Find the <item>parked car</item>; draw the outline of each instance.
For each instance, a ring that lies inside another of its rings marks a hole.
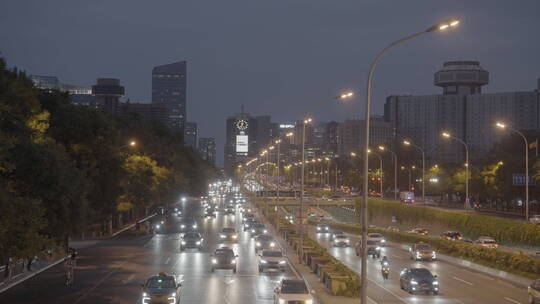
[[[462,238],[462,234],[456,231],[447,231],[443,233],[442,232],[441,237],[447,240],[451,240],[455,241],[463,239]]]
[[[529,287],[528,288],[528,293],[529,303],[532,304],[539,304],[540,302],[540,279],[536,279],[538,280],[533,281]]]
[[[407,268],[402,270],[400,274],[400,288],[412,294],[420,292],[424,292],[431,293],[434,295],[438,295],[440,288],[439,283],[436,275],[433,275],[428,269],[424,268]]]
[[[474,240],[474,244],[479,245],[483,247],[490,248],[498,248],[499,245],[498,244],[494,238],[486,236],[480,236],[475,242]]]
[[[284,272],[287,262],[281,251],[272,249],[268,249],[262,250],[258,257],[259,263],[259,272],[262,272],[267,269],[275,269],[280,270]]]
[[[416,260],[436,260],[437,256],[435,251],[434,250],[431,245],[423,243],[416,243],[418,244],[413,244],[410,249],[410,253],[411,259]]]
[[[291,303],[313,304],[314,301],[311,293],[308,289],[304,281],[296,279],[283,279],[280,283],[278,287],[275,288],[274,293],[274,304]]]

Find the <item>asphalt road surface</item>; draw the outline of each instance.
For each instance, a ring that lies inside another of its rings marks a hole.
[[[259,274],[257,260],[254,250],[254,242],[247,233],[242,232],[240,214],[232,215],[224,215],[221,211],[216,219],[197,217],[200,232],[204,239],[204,249],[200,252],[191,248],[181,253],[179,249],[180,235],[176,231],[179,226],[179,219],[171,215],[166,218],[168,230],[166,234],[149,235],[121,235],[112,239],[99,242],[90,247],[79,249],[79,257],[75,271],[73,286],[68,287],[64,286],[64,270],[63,265],[56,266],[16,286],[0,295],[0,303],[71,303],[75,304],[140,303],[141,298],[141,285],[147,278],[160,272],[177,275],[182,281],[180,292],[180,303],[273,303],[273,289],[283,277],[296,277],[288,266],[286,272],[266,272]],[[237,273],[233,275],[232,270],[217,270],[211,274],[211,255],[218,246],[218,232],[224,227],[235,227],[239,233],[238,244],[229,245],[239,256],[237,260]],[[179,206],[187,214],[198,216],[202,214],[199,202],[191,201]]]
[[[369,257],[368,262],[368,276],[369,282],[368,295],[375,303],[407,303],[411,304],[422,303],[435,303],[439,304],[448,303],[464,303],[468,304],[491,303],[510,304],[527,303],[527,292],[525,288],[517,287],[508,282],[458,266],[441,261],[411,261],[409,252],[391,245],[382,248],[382,255],[387,256],[391,267],[389,281],[382,280],[380,260]],[[405,291],[400,289],[399,280],[400,271],[406,267],[425,267],[438,276],[440,287],[440,294],[436,296],[430,295],[412,295]],[[360,258],[356,256],[354,247],[341,248],[332,246],[329,234],[316,234],[313,226],[309,228],[311,236],[322,245],[328,248],[330,253],[356,272],[360,273]],[[358,237],[350,235],[353,246],[359,241]]]

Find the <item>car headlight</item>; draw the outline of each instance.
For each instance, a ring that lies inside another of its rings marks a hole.
[[[193,229],[196,229],[197,227],[196,223],[195,225],[192,226]]]
[[[269,231],[266,230],[264,230],[263,233],[265,234]]]
[[[273,242],[271,242],[270,245],[270,247],[275,247],[275,243]]]
[[[385,243],[386,241],[387,240],[383,239],[382,238],[381,243]]]
[[[348,243],[351,241],[347,239],[346,238],[345,242]]]
[[[182,228],[180,229],[184,229],[185,227],[185,225],[183,223],[180,227]]]
[[[319,227],[317,227],[317,230],[320,231],[322,229]]]
[[[145,293],[144,291],[142,294],[143,297],[146,297],[147,295],[146,291]]]
[[[437,281],[435,281],[431,284],[435,285],[439,285],[439,282]]]
[[[329,228],[330,227],[325,227],[325,231],[326,229],[328,232]]]
[[[279,299],[279,304],[285,304],[286,302],[287,301],[283,299]]]
[[[232,261],[231,259],[231,264],[235,264],[236,262],[236,261],[234,258]]]
[[[217,259],[213,258],[212,261],[213,264],[217,264]]]
[[[244,227],[248,227],[248,224],[245,224]]]
[[[164,221],[161,221],[161,224],[164,224]]]
[[[156,225],[156,229],[159,229],[160,227],[160,225]]]
[[[181,241],[181,244],[184,245],[187,243],[185,241]]]
[[[287,263],[285,262],[287,261],[283,260],[278,263],[282,265],[285,264]]]
[[[261,260],[262,265],[263,264],[266,264],[268,262],[265,260]]]
[[[434,250],[432,253],[432,257],[435,258],[436,258],[436,253]]]
[[[410,283],[412,285],[418,285],[418,282],[414,281],[416,280],[411,280]]]
[[[256,244],[257,247],[260,247],[261,245],[260,241],[259,243],[258,241]]]
[[[220,238],[225,238],[227,236],[223,235],[220,235]]]
[[[232,238],[235,239],[237,238],[237,235],[233,235]]]
[[[418,258],[422,257],[421,256],[420,252],[416,252],[416,257]]]
[[[253,229],[250,231],[253,233],[255,233],[255,230]]]
[[[199,245],[201,244],[201,241],[197,241],[196,244]]]
[[[309,299],[305,301],[305,304],[313,304],[313,300]]]
[[[381,250],[381,247],[376,247],[376,250]]]
[[[174,291],[171,295],[171,297],[176,297],[176,293]]]

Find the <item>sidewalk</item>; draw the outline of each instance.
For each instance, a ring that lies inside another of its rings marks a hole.
[[[49,259],[40,259],[32,263],[30,272],[26,269],[26,262],[13,264],[15,272],[9,280],[5,279],[5,266],[0,266],[0,289],[0,293],[1,293],[35,276],[40,273],[61,263],[65,260],[66,256],[56,256]],[[103,240],[111,238],[119,234],[135,227],[136,223],[131,223],[118,230],[105,238],[96,239],[74,240],[70,241],[70,246],[76,249],[79,249],[91,246],[98,243]],[[153,214],[138,221],[139,224],[155,216],[157,214]]]

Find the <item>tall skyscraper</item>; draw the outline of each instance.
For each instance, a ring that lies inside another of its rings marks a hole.
[[[173,63],[167,64],[154,67],[152,71],[152,103],[163,103],[169,105],[170,109],[170,123],[173,128],[180,129],[184,128],[186,120],[186,102],[187,80],[187,64],[185,60]]]
[[[199,138],[198,145],[198,150],[201,157],[214,165],[215,165],[216,161],[216,146],[215,139],[213,138]]]
[[[499,120],[504,121],[514,129],[523,130],[536,130],[540,128],[540,100],[539,96],[540,86],[540,80],[536,90],[524,92],[482,93],[482,86],[489,83],[489,73],[485,70],[475,61],[454,61],[444,63],[443,67],[434,74],[434,84],[444,89],[441,95],[426,95],[416,96],[408,95],[387,97],[385,108],[385,119],[393,125],[395,139],[409,138],[424,149],[427,157],[437,162],[460,162],[464,160],[464,151],[461,145],[447,141],[441,138],[441,132],[446,131],[463,140],[469,145],[470,159],[482,159],[502,136],[494,127],[494,123]]]
[[[196,147],[197,141],[197,123],[193,122],[187,122],[185,123],[184,132],[184,142],[185,146],[190,147],[194,150],[196,150],[197,146]]]

